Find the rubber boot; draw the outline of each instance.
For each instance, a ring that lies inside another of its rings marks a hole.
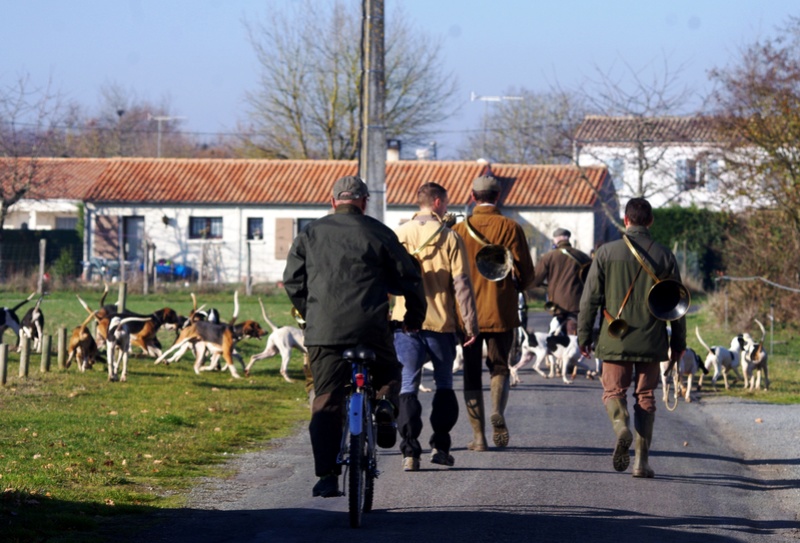
[[[630,463],[630,455],[629,450],[633,440],[633,437],[629,427],[629,416],[626,399],[617,398],[609,398],[605,405],[609,418],[611,421],[617,440],[612,457],[612,461],[614,469],[619,472],[625,471],[628,467]]]
[[[483,398],[483,390],[471,391],[464,390],[464,396],[468,418],[473,431],[473,440],[467,444],[467,449],[474,451],[487,451],[487,446],[484,430],[485,424]]]
[[[651,443],[655,414],[637,410],[634,414],[634,426],[636,435],[635,450],[635,458],[632,473],[633,477],[642,478],[653,478],[655,475],[648,462],[649,448]]]
[[[490,388],[493,411],[490,420],[493,427],[493,440],[496,447],[506,447],[509,442],[509,434],[504,416],[504,412],[507,404],[509,392],[509,377],[504,375],[496,375],[491,377]]]

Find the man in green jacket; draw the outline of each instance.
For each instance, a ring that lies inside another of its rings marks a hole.
[[[312,496],[339,497],[338,478],[342,468],[337,462],[342,430],[347,386],[350,382],[352,368],[342,362],[342,354],[347,348],[363,345],[375,351],[378,363],[371,367],[372,383],[377,395],[378,446],[389,449],[395,445],[397,432],[394,420],[400,387],[401,369],[394,347],[389,321],[389,294],[403,295],[406,306],[402,324],[409,330],[420,330],[426,313],[426,302],[419,266],[400,243],[395,233],[381,222],[364,214],[369,193],[366,184],[358,177],[348,176],[335,181],[331,201],[334,212],[313,222],[297,235],[290,250],[284,272],[284,287],[293,305],[305,319],[304,341],[308,351],[315,392],[309,428],[316,474],[320,478],[312,492]]]
[[[592,349],[592,329],[599,310],[605,312],[594,355],[603,361],[602,385],[604,389],[603,400],[617,438],[612,460],[615,471],[625,471],[630,463],[629,449],[633,440],[629,425],[629,415],[627,407],[627,390],[635,379],[634,427],[636,436],[633,476],[651,478],[655,475],[648,462],[648,453],[651,442],[656,406],[654,391],[659,383],[660,362],[668,359],[677,360],[686,348],[685,316],[670,323],[670,335],[667,322],[656,318],[649,312],[648,295],[655,281],[643,269],[624,239],[604,244],[597,250],[587,278],[581,301],[578,319],[578,339],[582,354],[589,356]],[[651,239],[649,229],[654,220],[651,205],[643,198],[633,198],[626,204],[624,221],[627,238],[659,280],[671,279],[680,282],[680,276],[675,256],[666,248]],[[609,317],[617,315],[627,323],[627,331],[618,338],[608,332]]]

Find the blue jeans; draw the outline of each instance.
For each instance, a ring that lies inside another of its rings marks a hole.
[[[434,379],[437,389],[452,389],[453,383],[452,368],[455,357],[456,337],[454,333],[443,333],[424,331],[410,334],[397,330],[394,336],[394,344],[398,359],[403,366],[401,394],[409,394],[417,392],[421,379],[422,365],[429,360],[433,363],[434,371]]]
[[[452,388],[453,384],[452,369],[455,356],[456,334],[425,331],[410,334],[395,330],[394,341],[398,359],[403,366],[398,421],[398,428],[401,438],[400,448],[404,457],[411,456],[419,458],[421,454],[421,446],[418,439],[422,429],[422,407],[417,397],[421,378],[422,365],[430,359],[433,364],[436,389],[432,403],[430,420],[433,433],[429,443],[433,448],[448,453],[451,445],[450,432],[456,423],[458,416],[458,403]]]

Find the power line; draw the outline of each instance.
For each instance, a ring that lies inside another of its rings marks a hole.
[[[740,277],[736,277],[724,275],[723,276],[715,277],[714,280],[717,281],[725,280],[734,281],[760,281],[773,287],[797,293],[800,293],[800,289],[794,288],[779,284],[769,280],[764,277],[760,276]]]

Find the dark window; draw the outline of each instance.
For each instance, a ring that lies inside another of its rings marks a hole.
[[[312,222],[317,219],[307,218],[298,218],[297,221],[297,233],[301,232],[302,231]]]
[[[689,159],[680,159],[677,161],[676,174],[678,185],[682,190],[690,190],[697,187],[697,164],[695,160]]]
[[[189,228],[189,239],[222,239],[222,217],[190,217]]]
[[[78,225],[78,221],[77,217],[57,217],[55,227],[56,229],[67,230],[75,230]]]
[[[259,240],[263,239],[263,218],[247,218],[247,240]]]

